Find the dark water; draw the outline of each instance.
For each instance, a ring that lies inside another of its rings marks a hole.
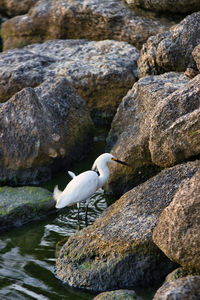
[[[76,205],[59,211],[55,214],[42,221],[33,223],[17,229],[14,229],[6,233],[1,235],[0,246],[0,299],[17,299],[21,300],[28,299],[46,300],[53,299],[65,299],[70,300],[93,299],[94,294],[77,290],[64,286],[55,275],[55,266],[57,253],[61,246],[77,229],[77,210]],[[89,207],[88,224],[92,224],[95,220],[107,206],[111,204],[114,200],[106,195],[102,191],[95,194],[90,203]],[[105,140],[104,136],[100,133],[96,139],[93,149],[88,158],[74,166],[71,170],[77,174],[83,171],[91,168],[93,162],[98,155],[104,152]],[[52,191],[54,185],[59,183],[59,188],[62,190],[70,179],[66,170],[60,173],[50,182],[44,186]],[[84,203],[81,203],[80,210],[80,226],[82,229],[85,225],[85,220]],[[151,299],[151,292],[144,292],[148,295],[143,299]],[[144,291],[141,292],[143,296]]]
[[[31,224],[20,229],[15,229],[1,236],[0,247],[0,299],[38,299],[42,300],[51,299],[92,299],[93,295],[81,292],[64,287],[55,276],[55,264],[57,252],[56,251],[65,240],[77,230],[77,210],[75,206],[70,209],[65,209],[43,221]],[[104,194],[98,194],[94,197],[95,205],[90,208],[88,219],[90,225],[95,219],[107,206],[106,200]],[[84,219],[84,207],[82,204],[81,209],[80,217]],[[80,222],[82,227],[86,226],[84,220]]]

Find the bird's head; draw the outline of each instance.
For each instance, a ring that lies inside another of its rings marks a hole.
[[[120,160],[116,158],[116,157],[109,153],[104,153],[100,155],[95,161],[92,167],[92,170],[98,169],[98,165],[99,166],[103,164],[106,164],[110,162],[116,162],[124,165],[129,166],[127,163]]]

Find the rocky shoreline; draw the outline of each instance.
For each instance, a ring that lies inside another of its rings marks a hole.
[[[200,222],[200,46],[200,0],[179,0],[172,6],[169,0],[156,1],[115,0],[105,1],[31,0],[18,1],[0,0],[0,21],[3,50],[0,54],[0,189],[0,216],[1,232],[34,220],[54,211],[54,201],[50,192],[37,187],[28,187],[48,180],[63,167],[67,169],[76,161],[86,156],[92,144],[94,126],[106,126],[110,129],[106,148],[120,159],[128,162],[132,167],[126,168],[116,165],[110,167],[111,174],[105,189],[120,198],[112,205],[90,226],[73,235],[61,249],[57,262],[57,276],[67,285],[101,293],[94,299],[140,299],[133,290],[138,287],[147,287],[164,283],[154,296],[154,300],[169,300],[175,297],[179,300],[200,298]],[[181,265],[182,271],[167,275]],[[163,20],[162,15],[170,12],[170,18]],[[180,23],[173,14],[179,14]]]

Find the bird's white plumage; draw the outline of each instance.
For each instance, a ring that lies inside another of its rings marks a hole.
[[[85,200],[95,193],[95,192],[98,188],[98,175],[96,172],[92,171],[86,171],[77,176],[74,177],[69,183],[64,190],[59,196],[56,206],[56,208],[62,208],[66,206],[75,204],[81,201]]]
[[[93,170],[97,169],[100,175],[99,175],[94,171],[88,171],[84,172],[77,176],[71,171],[68,172],[72,179],[65,188],[63,192],[59,190],[57,186],[55,187],[53,195],[56,202],[56,208],[61,208],[78,203],[90,197],[100,188],[105,184],[108,178],[109,174],[108,163],[115,161],[123,163],[115,158],[112,154],[108,153],[104,153],[97,158],[94,163],[92,168]]]

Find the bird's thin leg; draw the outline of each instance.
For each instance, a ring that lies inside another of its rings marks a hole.
[[[80,203],[78,201],[77,205],[78,213],[78,223],[80,221],[79,214]]]
[[[86,210],[85,215],[85,222],[87,228],[88,225],[88,217],[87,219],[88,213],[88,208],[89,204],[86,200],[86,205],[85,212]]]

